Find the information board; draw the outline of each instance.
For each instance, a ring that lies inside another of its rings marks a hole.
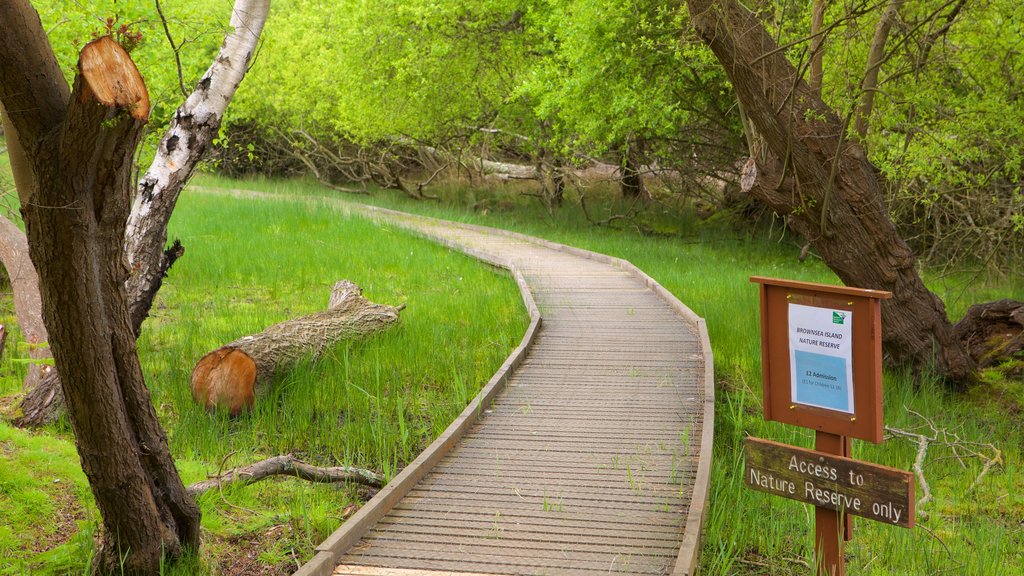
[[[862,439],[878,443],[882,441],[881,301],[892,296],[888,292],[759,277],[751,277],[752,281],[760,284],[762,357],[765,418],[842,436]]]

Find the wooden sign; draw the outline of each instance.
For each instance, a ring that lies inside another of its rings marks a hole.
[[[892,296],[888,292],[758,277],[750,280],[760,284],[763,388],[765,418],[846,437],[854,437],[878,443],[882,441],[881,300]]]
[[[791,446],[757,438],[748,437],[745,441],[745,456],[744,479],[747,486],[755,490],[796,500],[831,510],[840,511],[870,519],[907,528],[914,527],[914,480],[910,472]]]

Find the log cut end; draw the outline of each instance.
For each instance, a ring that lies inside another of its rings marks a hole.
[[[211,411],[224,410],[233,416],[237,415],[253,406],[255,397],[255,386],[257,370],[255,361],[245,352],[229,346],[225,346],[207,354],[196,364],[191,377],[191,390],[193,398]]]
[[[103,36],[87,44],[81,51],[79,63],[80,73],[86,84],[88,91],[95,100],[105,106],[124,109],[136,120],[145,121],[150,114],[150,103],[148,93],[143,79],[127,51],[115,40],[109,36]]]
[[[259,333],[239,338],[204,356],[192,371],[191,388],[194,399],[211,410],[226,410],[235,416],[252,406],[256,396],[264,394],[272,385],[276,375],[292,369],[298,363],[304,360],[316,360],[342,340],[367,336],[397,324],[402,306],[395,307],[373,303],[364,298],[360,287],[350,281],[340,281],[333,286],[328,309],[273,325]]]

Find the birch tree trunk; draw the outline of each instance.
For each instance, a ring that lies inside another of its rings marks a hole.
[[[19,190],[31,256],[38,273],[43,316],[58,370],[65,375],[62,385],[81,463],[103,518],[103,534],[95,568],[132,574],[158,574],[165,555],[171,559],[198,545],[200,512],[179,478],[142,375],[129,320],[124,286],[123,233],[130,203],[132,162],[149,110],[148,94],[141,77],[124,48],[105,35],[82,48],[74,87],[70,93],[37,15],[27,0],[10,0],[0,5],[0,95],[23,152],[31,182]]]
[[[257,48],[262,29],[269,11],[270,0],[236,0],[229,25],[230,29],[217,56],[192,93],[177,110],[165,135],[161,141],[154,161],[140,181],[128,222],[125,238],[126,252],[131,272],[127,284],[133,330],[138,334],[162,281],[173,262],[173,256],[164,251],[167,235],[167,224],[181,191],[193,173],[207,147],[218,133],[224,113],[242,80]]]
[[[179,243],[164,250],[167,237],[167,224],[180,193],[192,175],[206,148],[218,133],[224,112],[242,80],[258,44],[260,35],[269,11],[270,0],[236,0],[230,23],[231,29],[213,63],[198,83],[195,90],[176,111],[169,128],[159,145],[154,161],[139,183],[124,239],[130,270],[126,283],[132,330],[137,336],[166,274],[183,250]],[[21,414],[15,422],[20,426],[41,426],[54,420],[64,404],[58,373],[52,371],[36,384],[26,381],[25,395],[19,407]]]

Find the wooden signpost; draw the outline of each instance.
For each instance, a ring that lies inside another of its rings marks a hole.
[[[758,277],[750,279],[760,285],[764,419],[815,429],[815,447],[813,451],[754,438],[746,439],[744,480],[750,488],[806,502],[815,505],[815,548],[819,575],[844,576],[843,541],[852,538],[851,514],[908,528],[914,524],[912,473],[850,459],[850,437],[880,443],[882,439],[881,301],[892,296],[888,292]]]
[[[912,475],[905,471],[756,438],[746,438],[744,479],[749,488],[793,499],[817,506],[907,528],[914,527],[914,487]]]

